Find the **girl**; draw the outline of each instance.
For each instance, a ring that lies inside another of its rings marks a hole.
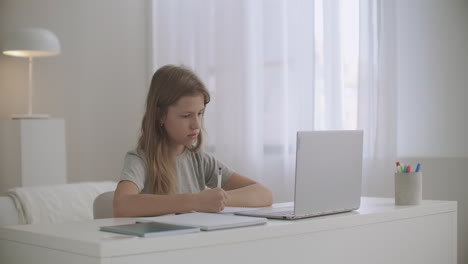
[[[116,189],[114,197],[114,217],[153,216],[191,211],[208,212],[219,212],[226,206],[258,207],[272,205],[272,192],[260,184],[235,172],[220,161],[200,149],[203,141],[202,130],[202,124],[205,108],[211,99],[204,85],[194,73],[187,69],[171,65],[166,65],[156,71],[152,79],[146,103],[146,111],[142,121],[141,133],[136,150],[127,152],[120,181]],[[217,187],[218,182],[217,175],[219,169],[222,175],[221,188]]]

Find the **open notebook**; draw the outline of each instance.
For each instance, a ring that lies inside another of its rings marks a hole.
[[[153,222],[173,224],[177,225],[194,226],[199,228],[204,231],[216,230],[220,229],[241,227],[266,224],[268,219],[261,217],[252,217],[242,216],[227,214],[205,213],[199,212],[190,213],[171,215],[167,215],[155,217],[144,217],[135,219],[138,222]]]
[[[153,222],[146,223],[140,223],[120,225],[108,226],[99,227],[101,231],[103,231],[137,236],[144,237],[160,236],[178,234],[190,233],[199,232],[201,228],[191,226],[187,226],[170,224]]]

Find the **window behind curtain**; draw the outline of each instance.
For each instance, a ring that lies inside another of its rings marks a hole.
[[[212,95],[212,102],[207,106],[205,126],[208,133],[206,149],[241,173],[261,181],[273,190],[277,201],[290,200],[293,183],[295,152],[295,131],[300,130],[323,129],[355,129],[357,125],[359,20],[359,0],[266,0],[262,1],[236,0],[217,1],[213,0],[155,0],[153,11],[154,69],[166,64],[183,64],[190,67],[202,78]]]

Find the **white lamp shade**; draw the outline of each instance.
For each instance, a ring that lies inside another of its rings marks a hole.
[[[55,34],[48,30],[40,28],[22,28],[8,34],[4,40],[2,50],[5,55],[20,57],[44,57],[58,55],[60,52],[60,44],[58,39]]]

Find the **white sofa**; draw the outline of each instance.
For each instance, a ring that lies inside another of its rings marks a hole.
[[[5,196],[0,196],[0,226],[5,225],[13,225],[20,224],[18,216],[18,213],[13,200],[11,197]]]
[[[93,219],[96,212],[93,212],[93,208],[96,197],[104,193],[110,193],[115,190],[117,182],[109,181],[103,181],[99,182],[85,182],[55,185],[46,186],[22,187],[10,189],[5,196],[0,196],[0,226],[5,225],[27,224],[49,222],[79,221],[80,220]],[[104,196],[106,201],[105,206],[109,206],[109,194]],[[104,215],[109,215],[109,209],[105,208]],[[98,213],[102,209],[96,209]]]

